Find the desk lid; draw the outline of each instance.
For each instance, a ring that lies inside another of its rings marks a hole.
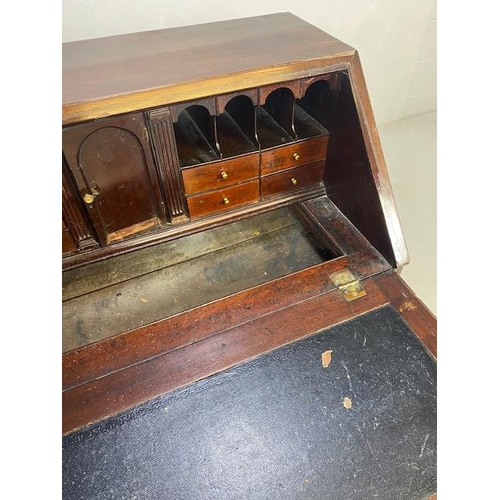
[[[64,43],[62,50],[63,106],[63,124],[164,104],[199,98],[213,93],[215,87],[219,94],[310,75],[336,62],[349,60],[354,53],[354,49],[290,13],[278,13],[269,15],[183,27],[149,31]]]

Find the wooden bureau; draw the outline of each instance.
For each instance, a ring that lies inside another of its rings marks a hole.
[[[132,456],[141,456],[129,444],[140,439],[152,462],[170,460],[155,453],[163,447],[124,428],[147,415],[165,416],[180,401],[199,409],[198,417],[172,415],[172,427],[156,422],[150,430],[194,476],[200,473],[200,483],[191,487],[179,478],[175,459],[163,472],[145,477],[137,498],[171,498],[175,483],[175,498],[275,498],[282,480],[285,498],[301,498],[310,476],[328,478],[308,491],[312,498],[362,499],[375,492],[382,498],[428,498],[435,490],[435,387],[436,319],[398,275],[409,260],[358,55],[354,49],[291,14],[278,14],[63,44],[63,83],[62,160],[63,372],[64,496],[92,498],[125,488],[131,494],[132,477],[119,477],[120,464],[140,478],[146,463],[124,464]],[[353,444],[352,452],[335,447],[323,450],[307,472],[300,458],[285,454],[279,460],[267,446],[270,439],[299,450],[331,437],[334,431]],[[246,481],[230,456],[233,444],[242,450],[238,459],[250,472],[261,462],[273,478],[267,488],[249,496],[237,489]],[[269,416],[258,400],[268,389],[277,398],[289,389],[295,398],[310,397],[311,415],[293,408]],[[212,454],[226,434],[221,461],[215,469],[198,463],[199,452],[184,445],[192,438],[179,436],[189,427],[201,447]],[[128,436],[120,453],[112,439],[97,450],[96,441],[118,427]],[[316,384],[341,398],[316,407]],[[348,465],[355,454],[369,458],[360,468],[370,472],[362,479]],[[117,461],[115,470],[92,460],[103,451]],[[272,376],[267,371],[287,357],[294,361]],[[224,398],[208,404],[216,387],[227,387]],[[362,428],[379,429],[371,446]],[[233,400],[231,385],[239,379],[241,399]],[[244,398],[262,410],[248,417]],[[371,383],[373,402],[357,396]],[[238,420],[243,439],[227,431]],[[290,486],[297,474],[304,479],[300,488]],[[306,419],[319,434],[296,431],[307,427]],[[282,477],[277,459],[288,472]],[[322,417],[331,410],[331,422]]]

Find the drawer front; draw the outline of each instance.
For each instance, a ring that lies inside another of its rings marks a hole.
[[[186,195],[188,195],[216,189],[219,189],[258,177],[259,173],[259,153],[255,153],[232,159],[220,161],[207,165],[184,169],[182,171],[182,176]]]
[[[261,175],[269,174],[277,171],[311,163],[326,158],[326,152],[328,140],[328,136],[318,137],[320,138],[309,139],[293,144],[279,147],[268,150],[261,153]]]
[[[321,183],[323,179],[324,160],[312,164],[290,169],[274,174],[266,176],[261,179],[261,190],[263,198],[302,189],[308,187]]]
[[[259,181],[255,180],[234,186],[187,198],[188,207],[191,218],[201,217],[207,215],[227,210],[249,203],[255,202],[259,200]]]

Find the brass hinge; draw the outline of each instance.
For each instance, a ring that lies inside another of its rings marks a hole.
[[[364,290],[359,281],[350,270],[346,268],[331,275],[329,277],[335,286],[337,288],[342,291],[347,301],[351,301],[367,295],[367,292]]]

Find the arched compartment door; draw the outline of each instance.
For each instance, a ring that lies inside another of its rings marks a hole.
[[[165,218],[164,205],[161,198],[157,176],[151,154],[144,120],[141,113],[112,117],[63,129],[63,151],[78,188],[80,194],[102,244],[106,245],[159,225]]]

